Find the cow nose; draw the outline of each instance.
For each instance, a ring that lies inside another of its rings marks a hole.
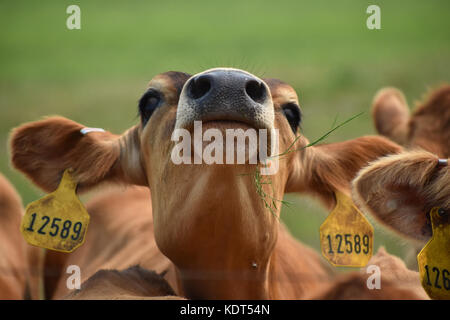
[[[177,114],[177,125],[181,127],[188,126],[194,121],[233,121],[244,122],[251,126],[261,128],[273,128],[274,113],[272,99],[267,85],[262,80],[247,72],[236,69],[221,68],[219,69],[212,69],[194,76],[186,82],[181,94]]]
[[[267,91],[265,86],[260,81],[256,80],[250,80],[246,83],[245,90],[246,94],[254,101],[258,103],[263,103],[267,96]]]
[[[195,100],[200,99],[209,93],[211,89],[211,85],[213,80],[211,76],[209,75],[201,75],[196,77],[195,77],[189,82],[187,90],[187,93],[190,98],[195,99]]]
[[[187,93],[190,98],[196,100],[204,98],[206,100],[209,94],[213,92],[216,88],[225,83],[227,83],[226,87],[238,95],[240,91],[253,101],[260,104],[264,103],[264,102],[267,97],[267,89],[261,81],[246,74],[238,72],[215,71],[208,74],[203,74],[195,77],[190,80],[187,87]]]

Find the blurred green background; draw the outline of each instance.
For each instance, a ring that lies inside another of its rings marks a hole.
[[[304,116],[303,133],[311,140],[318,138],[330,128],[336,116],[342,121],[362,111],[368,111],[372,97],[382,86],[396,86],[404,91],[410,103],[421,98],[426,90],[449,80],[450,62],[450,1],[444,1],[249,1],[75,1],[2,1],[0,6],[0,169],[16,186],[26,204],[43,194],[21,175],[10,168],[7,143],[10,130],[21,123],[38,119],[43,116],[58,114],[92,127],[101,127],[119,133],[137,122],[137,102],[147,83],[157,73],[173,70],[195,73],[211,67],[228,66],[245,69],[259,76],[279,78],[291,84],[299,94]],[[319,248],[318,227],[327,215],[315,200],[288,194],[287,199],[294,204],[283,210],[282,217],[294,234],[304,242]],[[330,135],[327,143],[375,133],[369,112]],[[403,255],[406,250],[402,240],[377,228],[375,245],[384,244],[393,253]],[[81,30],[67,30],[66,25],[66,9],[72,3],[81,7]],[[366,9],[372,3],[381,7],[381,30],[369,30],[366,26]]]

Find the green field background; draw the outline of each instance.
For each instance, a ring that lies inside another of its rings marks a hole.
[[[102,127],[118,134],[137,122],[137,102],[151,77],[161,72],[173,70],[195,73],[211,67],[224,66],[243,68],[261,77],[275,77],[290,83],[298,92],[304,116],[302,133],[312,141],[330,129],[335,117],[342,121],[362,111],[366,113],[331,135],[325,142],[335,142],[375,133],[369,111],[371,100],[376,91],[384,86],[396,86],[404,91],[412,106],[429,89],[450,80],[450,1],[230,1],[2,1],[0,5],[0,171],[9,178],[19,191],[25,204],[43,195],[20,174],[11,169],[9,161],[8,138],[10,130],[24,122],[35,120],[47,115],[62,115],[91,127]],[[282,217],[294,234],[305,243],[319,248],[318,227],[328,214],[315,200],[296,195],[289,195],[285,198],[294,204],[282,210]],[[385,245],[389,251],[403,256],[406,250],[405,242],[377,227],[375,246]],[[66,25],[66,7],[77,3],[81,9],[81,30],[67,30]],[[372,3],[381,7],[381,30],[368,30],[366,26],[366,9]]]

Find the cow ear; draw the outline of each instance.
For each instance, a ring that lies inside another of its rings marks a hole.
[[[369,166],[361,170],[352,185],[352,193],[354,201],[364,212],[369,213],[383,224],[396,232],[413,239],[425,241],[431,237],[431,227],[429,213],[433,207],[439,207],[450,210],[450,172],[447,159],[441,161],[433,154],[423,151],[411,151],[385,157],[374,162]]]
[[[309,147],[299,152],[294,168],[291,173],[286,188],[286,192],[303,192],[318,196],[331,209],[336,203],[334,193],[339,191],[350,195],[351,183],[359,170],[370,162],[378,158],[386,155],[400,152],[403,149],[399,145],[383,137],[377,136],[366,136],[355,139],[337,143],[327,144]]]
[[[73,174],[78,184],[78,191],[83,191],[103,182],[114,182],[146,185],[146,177],[143,173],[139,158],[135,156],[139,151],[138,126],[120,136],[98,130],[87,130],[83,125],[62,117],[50,117],[43,120],[25,124],[12,130],[10,145],[13,166],[23,173],[42,189],[47,192],[55,190],[65,169],[73,168]]]
[[[389,138],[398,143],[404,145],[407,141],[408,131],[409,133],[408,125],[410,118],[409,109],[405,98],[403,94],[400,90],[393,88],[382,88],[376,95],[372,104],[372,116],[376,129],[378,133]]]

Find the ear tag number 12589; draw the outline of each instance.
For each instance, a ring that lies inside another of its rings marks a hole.
[[[450,299],[450,212],[440,208],[435,207],[430,212],[430,216],[432,227],[432,237],[417,256],[420,276],[422,285],[429,296],[433,299]]]
[[[353,203],[352,199],[340,192],[335,193],[337,203],[335,207],[320,227],[320,239],[322,255],[334,266],[358,267],[365,267],[372,255],[373,249],[373,228],[369,221],[364,216],[356,207]]]
[[[71,252],[83,244],[90,217],[83,205],[78,198],[76,194],[76,184],[68,168],[64,173],[58,188],[52,193],[40,199],[29,204],[22,219],[21,232],[28,243],[32,245],[62,252]]]

